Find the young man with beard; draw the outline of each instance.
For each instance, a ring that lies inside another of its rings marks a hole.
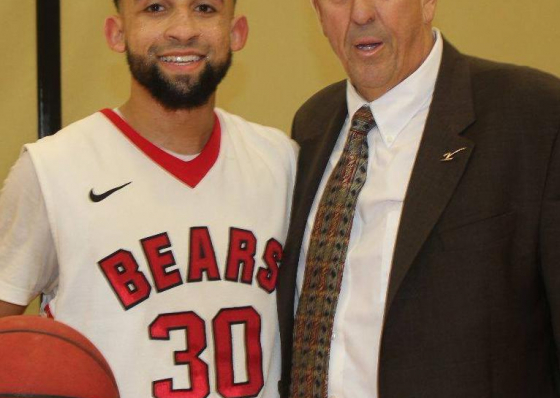
[[[110,49],[126,54],[132,75],[131,96],[119,109],[98,112],[37,143],[27,145],[5,183],[0,202],[0,315],[19,314],[34,297],[43,293],[43,312],[82,331],[103,353],[114,370],[123,398],[156,397],[274,397],[278,395],[279,361],[275,292],[277,272],[286,233],[296,154],[295,146],[279,131],[250,123],[215,107],[215,90],[229,68],[232,51],[243,49],[248,31],[246,17],[234,15],[234,0],[119,0],[118,14],[106,20],[105,33]]]

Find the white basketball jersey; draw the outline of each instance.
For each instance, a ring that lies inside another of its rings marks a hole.
[[[295,174],[295,150],[292,142],[279,131],[254,124],[220,110],[216,110],[216,127],[201,154],[189,163],[179,160],[145,140],[111,110],[104,110],[65,128],[54,136],[26,146],[31,156],[44,197],[59,264],[58,281],[48,307],[53,316],[83,332],[104,354],[115,373],[123,398],[276,397],[280,368],[279,339],[276,306],[276,280],[288,223],[292,186]]]

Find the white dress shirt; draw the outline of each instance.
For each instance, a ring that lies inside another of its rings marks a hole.
[[[369,104],[377,125],[368,135],[369,156],[366,182],[358,198],[344,271],[341,290],[334,321],[328,379],[329,398],[378,398],[378,361],[387,290],[397,232],[406,191],[428,114],[441,61],[443,46],[440,32],[434,28],[435,43],[427,59],[412,75],[381,97]],[[305,263],[312,228],[320,199],[328,178],[340,157],[349,132],[349,116],[342,129],[325,171],[307,221],[297,278],[297,296],[303,286]],[[359,94],[349,81],[347,87],[348,115],[352,115],[367,102]]]

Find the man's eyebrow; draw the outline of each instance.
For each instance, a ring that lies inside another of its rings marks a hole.
[[[145,1],[143,0],[134,0],[134,3],[138,3],[142,1]],[[225,0],[216,0],[223,4],[225,3]]]

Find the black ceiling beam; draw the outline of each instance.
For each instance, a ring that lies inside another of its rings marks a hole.
[[[37,48],[38,98],[38,126],[39,138],[56,133],[61,127],[61,73],[60,16],[60,0],[36,0]]]

